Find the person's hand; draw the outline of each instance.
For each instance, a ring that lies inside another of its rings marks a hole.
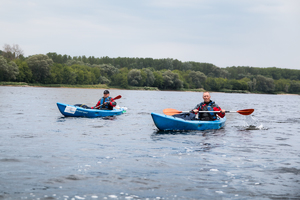
[[[226,110],[222,109],[221,108],[221,113],[225,113]]]
[[[191,110],[195,113],[198,113],[199,110],[197,109]]]

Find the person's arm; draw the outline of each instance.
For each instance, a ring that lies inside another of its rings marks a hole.
[[[100,101],[98,101],[96,105],[96,106],[90,108],[93,109],[99,106],[100,105]]]
[[[222,119],[225,115],[225,110],[220,108],[221,107],[217,106],[212,108],[214,109],[212,110],[217,111],[222,111],[219,113],[218,114]]]
[[[192,112],[197,113],[198,113],[200,106],[200,104],[197,104],[192,111]]]
[[[117,103],[112,99],[109,103],[109,106],[114,107],[115,107]]]

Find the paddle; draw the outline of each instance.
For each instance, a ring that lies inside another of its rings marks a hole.
[[[188,113],[191,111],[180,111],[175,109],[169,108],[163,110],[163,113],[167,115],[171,115],[183,113]],[[243,109],[245,110],[231,111],[225,111],[225,113],[238,113],[244,115],[249,115],[253,113],[254,111],[254,109]],[[198,111],[202,113],[204,112],[207,112],[220,113],[220,111]]]
[[[116,97],[111,99],[112,100],[116,100],[121,98],[123,96],[119,95],[117,96]],[[100,105],[94,108],[95,109],[96,109],[100,107],[101,106],[103,105]]]

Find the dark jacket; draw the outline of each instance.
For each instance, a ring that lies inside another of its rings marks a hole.
[[[199,104],[196,105],[194,109],[196,109],[200,111],[220,111],[221,109],[216,103],[210,100],[211,101],[207,103],[203,102]],[[223,118],[225,115],[225,113],[202,112],[204,113],[199,112],[197,117],[196,118],[198,117],[199,120],[208,121],[213,121],[217,119],[217,115],[216,117],[217,113],[219,117]]]

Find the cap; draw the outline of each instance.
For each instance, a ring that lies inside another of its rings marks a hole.
[[[106,90],[102,93],[105,94],[109,94],[109,92],[110,91]]]

